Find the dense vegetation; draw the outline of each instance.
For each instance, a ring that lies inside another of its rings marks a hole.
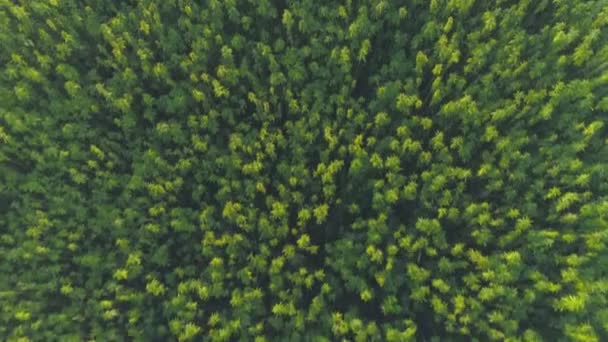
[[[604,0],[421,0],[399,1],[142,0],[136,1],[0,0],[0,339],[11,341],[187,341],[472,341],[608,341],[608,3]]]

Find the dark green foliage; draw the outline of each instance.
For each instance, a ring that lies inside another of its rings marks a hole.
[[[364,1],[175,0],[153,1],[0,0],[0,339],[11,341],[120,341],[125,340],[278,341],[607,341],[608,337],[608,53],[608,4],[605,0],[503,1],[462,0]]]

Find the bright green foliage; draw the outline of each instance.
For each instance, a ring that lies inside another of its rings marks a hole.
[[[422,0],[400,1],[140,0],[136,1],[0,0],[0,340],[15,341],[528,341],[608,341],[608,3],[604,0]]]

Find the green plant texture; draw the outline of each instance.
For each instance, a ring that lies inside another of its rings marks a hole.
[[[205,0],[0,0],[0,341],[355,341],[509,341],[608,341],[608,2],[604,0]]]

